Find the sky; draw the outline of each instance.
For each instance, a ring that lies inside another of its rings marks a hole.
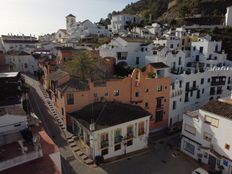
[[[118,11],[123,9],[127,4],[132,2],[136,2],[138,0],[1,0],[0,11],[0,35],[5,34],[14,34],[37,35],[35,36],[56,32],[58,29],[65,28],[65,16],[71,13],[76,16],[77,21],[82,21],[88,19],[94,22],[98,22],[102,18],[106,18],[109,13],[113,11]]]

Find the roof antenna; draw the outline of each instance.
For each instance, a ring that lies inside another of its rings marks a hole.
[[[89,126],[90,131],[95,131],[95,127],[93,115],[93,102],[92,105],[92,115],[90,127]]]

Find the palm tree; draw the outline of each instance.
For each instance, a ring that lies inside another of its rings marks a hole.
[[[77,76],[79,76],[82,81],[86,80],[87,78],[91,78],[92,74],[96,69],[96,60],[92,57],[90,53],[83,51],[82,52],[74,54],[73,59],[73,60],[68,63],[67,70],[71,74]]]

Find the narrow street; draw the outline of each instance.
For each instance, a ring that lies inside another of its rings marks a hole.
[[[91,173],[98,174],[102,174],[107,173],[104,171],[100,168],[91,168],[84,164],[80,161],[75,159],[73,152],[71,150],[68,145],[63,132],[59,128],[51,114],[43,98],[43,96],[42,92],[39,87],[39,82],[30,77],[26,76],[25,77],[26,83],[30,85],[31,86],[29,94],[29,99],[31,107],[31,111],[35,113],[41,120],[43,124],[44,129],[57,145],[59,147],[61,155],[62,170],[63,174],[93,174]]]

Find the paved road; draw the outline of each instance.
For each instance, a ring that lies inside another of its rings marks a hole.
[[[32,108],[32,112],[34,112],[41,120],[43,124],[44,129],[57,145],[59,147],[61,155],[62,170],[63,174],[106,174],[106,172],[100,168],[92,168],[84,164],[80,161],[75,159],[74,155],[68,145],[64,136],[63,132],[61,131],[53,118],[50,114],[51,114],[42,97],[42,93],[39,87],[39,83],[35,80],[34,79],[27,76],[25,77],[26,83],[27,83],[31,86],[29,94],[30,103]]]
[[[185,156],[183,154],[176,150],[178,143],[179,145],[179,140],[178,136],[173,136],[169,137],[166,137],[162,140],[154,141],[150,140],[151,143],[150,146],[151,151],[148,152],[141,155],[136,155],[117,162],[106,164],[103,167],[108,173],[113,174],[191,174],[192,170],[193,170],[199,166],[196,162]]]

